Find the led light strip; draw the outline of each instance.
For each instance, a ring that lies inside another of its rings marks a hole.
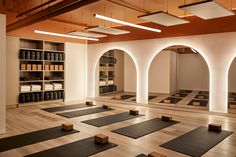
[[[35,30],[34,32],[39,34],[43,34],[53,36],[63,37],[70,38],[79,39],[84,40],[88,40],[97,41],[100,40],[96,38],[92,38],[77,36],[73,35],[63,34],[51,32],[42,31],[38,30]]]
[[[130,23],[125,21],[118,20],[113,18],[108,17],[97,14],[94,14],[95,17],[101,19],[112,22],[122,24],[122,25],[126,25],[128,26],[137,28],[146,30],[160,33],[161,31],[160,29],[156,29],[148,27],[135,24]]]

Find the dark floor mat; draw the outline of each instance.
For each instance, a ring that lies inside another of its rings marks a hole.
[[[208,151],[227,137],[231,134],[233,133],[231,132],[230,132],[222,130],[220,133],[208,131],[208,128],[206,127],[199,127],[189,132],[170,141],[159,146],[178,152],[195,157],[199,157],[201,156]]]
[[[42,130],[31,132],[14,136],[4,138],[0,139],[0,152],[1,152],[17,148],[29,145],[40,142],[64,136],[71,134],[77,133],[80,132],[76,130],[68,131],[63,131],[61,128],[61,126],[57,126],[57,127],[50,128]]]
[[[208,104],[208,100],[204,100],[194,99],[190,101],[187,105],[193,106],[193,102],[199,102],[200,104],[200,106],[207,106]]]
[[[148,157],[148,155],[142,154],[138,155],[135,157]]]
[[[175,121],[168,122],[160,120],[162,119],[160,118],[155,118],[150,120],[149,120],[139,123],[125,127],[117,129],[112,131],[113,132],[136,139],[141,137],[152,133],[165,128],[173,125],[179,123]]]
[[[66,105],[53,107],[47,108],[45,108],[41,109],[47,112],[55,112],[67,110],[77,109],[89,107],[95,106],[93,105],[79,104],[75,104],[71,105]]]
[[[191,93],[193,91],[191,90],[182,90],[178,91],[178,93]]]
[[[170,100],[170,104],[177,104],[180,100],[181,102],[182,98],[174,97],[169,97],[159,102],[160,103],[164,103],[164,100]]]
[[[90,137],[79,141],[74,142],[64,145],[50,149],[44,151],[29,155],[25,156],[26,157],[86,157],[99,153],[117,146],[116,144],[110,142],[106,144],[99,144],[94,142],[94,137]]]
[[[134,95],[121,95],[121,100],[125,100],[131,98],[136,96]]]
[[[145,115],[130,115],[129,112],[122,112],[124,113],[119,113],[114,115],[104,116],[106,117],[97,118],[89,120],[83,121],[82,122],[93,126],[100,127],[115,123],[131,119],[136,118],[143,116]]]
[[[148,101],[149,101],[156,98],[158,96],[148,96]],[[132,101],[136,101],[136,98],[135,98],[133,99],[132,100]]]
[[[189,93],[178,93],[171,95],[177,97],[182,97],[183,98],[189,95]]]
[[[209,91],[199,91],[198,95],[199,94],[209,95]]]
[[[207,95],[199,94],[194,97],[197,99],[209,99],[209,96]]]
[[[58,115],[68,118],[72,118],[86,115],[98,113],[109,111],[113,110],[111,109],[105,109],[102,107],[98,107],[94,108],[86,109],[74,111],[59,113],[58,114]]]

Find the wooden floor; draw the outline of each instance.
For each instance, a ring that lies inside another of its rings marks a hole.
[[[108,135],[113,143],[118,144],[118,147],[113,148],[95,155],[93,157],[133,157],[141,153],[147,154],[153,151],[157,151],[167,155],[169,157],[182,157],[187,156],[158,146],[168,141],[200,126],[206,126],[210,123],[217,123],[222,124],[223,129],[226,130],[236,132],[236,118],[233,117],[221,116],[213,114],[207,114],[207,111],[192,112],[188,111],[182,111],[166,109],[162,109],[148,105],[135,105],[134,103],[128,106],[128,103],[106,102],[108,101],[102,102],[101,100],[94,103],[97,104],[105,104],[112,105],[116,110],[95,114],[69,119],[61,117],[53,113],[48,113],[44,111],[40,110],[40,108],[55,106],[60,104],[51,104],[29,105],[18,108],[12,107],[7,109],[7,133],[3,135],[0,135],[0,138],[38,130],[59,125],[63,122],[70,122],[74,124],[76,129],[80,130],[80,133],[70,135],[47,141],[0,153],[0,157],[19,157],[65,144],[92,136],[96,134],[101,133]],[[159,117],[163,114],[167,114],[167,113],[172,115],[174,119],[181,122],[175,125],[153,133],[138,139],[132,139],[115,133],[109,132],[112,130],[150,119],[155,117]],[[139,109],[141,113],[146,115],[139,118],[129,120],[98,128],[82,123],[80,121],[114,114],[129,110],[130,109]],[[207,157],[235,157],[236,153],[236,134],[234,133],[205,154],[202,156]]]

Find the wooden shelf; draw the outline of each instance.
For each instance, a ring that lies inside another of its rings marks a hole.
[[[22,93],[39,93],[44,91],[42,90],[38,91],[33,91],[23,92],[19,92]]]
[[[43,72],[43,70],[20,70],[20,72]]]
[[[21,70],[19,67],[20,76],[19,80],[19,84],[22,85],[27,84],[25,85],[34,84],[40,84],[43,90],[37,91],[19,92],[19,94],[32,93],[41,93],[59,91],[64,91],[64,89],[52,90],[45,91],[43,88],[45,83],[56,83],[56,82],[60,83],[64,85],[64,74],[65,70],[46,70],[44,69],[45,65],[62,65],[64,68],[65,61],[63,60],[44,60],[47,58],[43,58],[43,60],[22,59],[19,59],[21,68],[21,64],[39,64],[42,66],[42,70]],[[21,38],[20,41],[20,46],[19,53],[20,53],[25,50],[27,53],[27,55],[32,55],[32,53],[36,52],[40,52],[40,58],[37,55],[37,59],[40,59],[48,52],[50,56],[55,54],[52,53],[63,53],[62,57],[63,56],[65,56],[64,47],[65,47],[64,43],[49,41],[39,40],[29,39],[25,39]],[[25,104],[38,103],[63,100],[65,99],[57,99],[55,100],[54,100],[34,102],[25,103]],[[37,80],[21,81],[22,78],[26,78],[25,77],[29,79],[32,78],[36,78]],[[63,79],[55,80],[44,80],[47,78],[61,78]],[[21,98],[24,99],[23,95]],[[39,79],[43,78],[40,81]],[[21,104],[23,103],[18,103]]]
[[[20,81],[20,83],[24,83],[37,82],[43,82],[43,80],[32,80],[30,81]]]
[[[28,48],[20,48],[20,50],[24,50],[35,51],[44,51],[42,49],[38,49]]]
[[[43,62],[45,60],[38,60],[26,59],[20,59],[20,61],[26,61],[39,62]]]

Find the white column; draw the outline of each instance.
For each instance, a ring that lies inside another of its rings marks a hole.
[[[5,133],[6,131],[6,16],[1,14],[0,15],[0,133]]]
[[[149,104],[148,103],[148,71],[146,67],[147,66],[140,66],[143,64],[138,64],[137,73],[137,103]]]

